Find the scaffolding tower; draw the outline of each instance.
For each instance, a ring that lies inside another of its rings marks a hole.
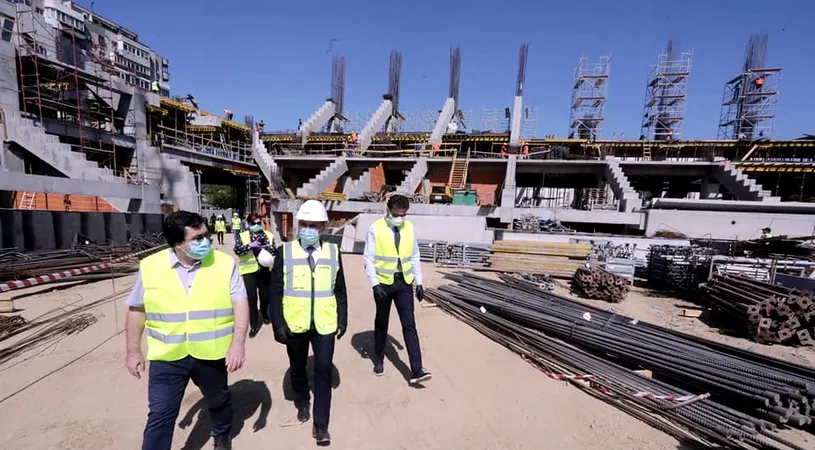
[[[691,69],[692,51],[679,52],[675,49],[674,42],[670,41],[665,51],[660,54],[656,64],[650,68],[646,90],[641,139],[656,141],[670,141],[681,137],[687,100],[688,81]]]
[[[578,67],[575,70],[575,76],[572,95],[569,132],[569,138],[574,138],[594,140],[599,136],[601,126],[604,119],[604,111],[607,99],[611,58],[603,55],[597,62],[592,62],[586,57],[580,56]]]
[[[64,137],[63,142],[72,146],[72,150],[84,153],[87,158],[117,172],[122,168],[122,161],[117,161],[117,151],[115,139],[102,140],[103,133],[123,133],[124,118],[118,117],[114,107],[113,79],[117,74],[108,44],[101,36],[96,42],[87,30],[61,24],[55,29],[48,24],[30,6],[18,5],[16,11],[16,23],[17,65],[21,111],[24,117],[43,123],[54,121],[66,122],[76,127],[76,138]]]
[[[745,61],[742,73],[728,81],[725,85],[719,124],[718,139],[747,140],[767,139],[771,137],[776,111],[781,68],[768,68],[766,64],[767,34],[750,36],[746,49]]]

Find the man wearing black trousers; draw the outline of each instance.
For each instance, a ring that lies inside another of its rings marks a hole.
[[[338,245],[320,240],[320,234],[328,220],[326,210],[318,200],[308,200],[301,206],[295,217],[299,226],[298,239],[286,243],[278,249],[271,274],[271,299],[269,307],[276,342],[286,345],[290,363],[291,385],[294,392],[298,421],[305,422],[310,419],[309,405],[310,397],[306,370],[309,344],[314,351],[314,407],[313,436],[319,446],[330,445],[330,435],[328,431],[333,382],[333,356],[336,340],[342,339],[347,327],[347,294],[340,253]]]
[[[388,199],[386,215],[372,224],[368,233],[363,256],[366,273],[373,288],[373,293],[376,304],[376,314],[374,324],[374,372],[378,377],[384,374],[383,358],[388,334],[388,328],[391,304],[395,304],[402,326],[403,335],[409,358],[411,373],[409,384],[416,385],[431,378],[431,374],[423,368],[420,346],[414,316],[414,286],[416,297],[419,301],[423,300],[422,274],[418,242],[415,237],[413,224],[405,219],[410,205],[409,200],[403,195],[396,194]]]

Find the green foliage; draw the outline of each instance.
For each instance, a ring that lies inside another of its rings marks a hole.
[[[233,188],[231,186],[215,185],[202,185],[202,203],[207,204],[220,209],[227,209],[235,206],[235,197]]]

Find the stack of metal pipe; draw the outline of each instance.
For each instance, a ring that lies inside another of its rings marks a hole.
[[[574,275],[572,285],[577,294],[585,298],[596,299],[614,303],[620,303],[625,299],[629,291],[629,281],[626,279],[601,268],[596,266],[589,267],[581,267],[577,269]]]
[[[796,289],[759,281],[746,277],[723,275],[714,275],[703,287],[706,297],[714,307],[738,319],[743,323],[750,336],[760,343],[786,343],[815,346],[815,305],[813,292],[803,292]]]
[[[586,305],[539,289],[530,283],[503,275],[501,281],[460,273],[449,277],[456,283],[429,290],[426,296],[444,310],[521,355],[552,378],[565,380],[653,426],[683,440],[690,438],[710,447],[744,448],[806,449],[777,432],[781,424],[799,428],[811,425],[815,402],[815,369],[776,359],[653,325]],[[653,376],[643,375],[641,369],[647,369]],[[806,435],[810,442],[815,436]]]
[[[658,288],[688,292],[696,292],[699,284],[707,281],[711,259],[716,253],[715,249],[700,247],[689,247],[660,245],[651,245],[649,253],[647,275],[649,283]]]

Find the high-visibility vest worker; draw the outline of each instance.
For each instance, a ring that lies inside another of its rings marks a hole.
[[[257,272],[260,268],[253,251],[247,253],[239,256],[239,274],[244,275]],[[247,245],[251,242],[250,231],[244,231],[239,234],[242,244]],[[271,232],[264,230],[266,236],[270,247],[274,249],[274,237]]]
[[[288,327],[292,333],[304,333],[310,330],[312,321],[318,334],[327,335],[338,331],[337,301],[334,292],[334,286],[339,266],[339,252],[337,244],[322,242],[322,255],[312,271],[310,266],[307,253],[302,247],[299,240],[284,243],[283,271],[284,289],[282,302],[283,316]]]
[[[393,235],[385,219],[381,218],[374,223],[374,230],[376,241],[374,265],[378,281],[384,285],[393,285],[394,277],[398,270],[400,260],[405,283],[409,285],[414,282],[414,276],[411,261],[413,254],[415,240],[413,224],[409,221],[405,220],[400,230],[400,244],[399,249],[396,248]]]
[[[140,268],[144,289],[145,331],[148,348],[147,359],[153,361],[176,361],[189,356],[203,360],[217,360],[225,358],[232,341],[234,325],[233,305],[230,296],[230,282],[234,262],[230,255],[214,250],[203,259],[188,294],[180,282],[175,268],[168,264],[169,249],[145,258],[140,264]]]
[[[238,217],[233,217],[231,220],[232,229],[233,233],[235,231],[239,231],[241,227],[241,219]]]
[[[159,92],[160,88],[159,84],[157,81],[153,81],[151,84],[151,90],[154,92]]]
[[[226,227],[226,223],[224,219],[216,219],[214,227],[214,230],[216,233],[225,232],[227,231]]]

